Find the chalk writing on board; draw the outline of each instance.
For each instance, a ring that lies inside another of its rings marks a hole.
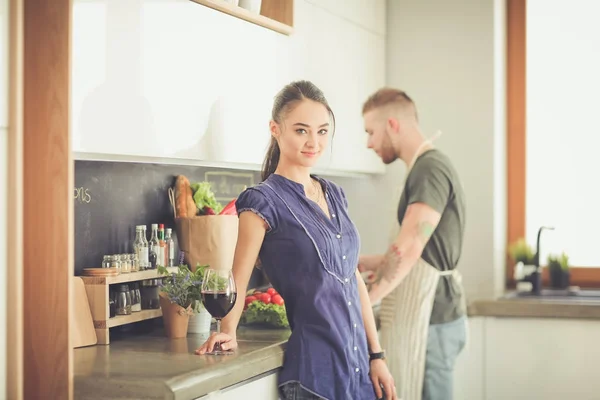
[[[90,203],[92,198],[90,192],[91,191],[87,188],[82,187],[78,188],[74,188],[74,198],[75,200],[80,202],[81,203]]]
[[[207,171],[205,174],[205,181],[210,182],[218,202],[228,202],[233,199],[238,197],[240,193],[244,191],[248,187],[254,186],[254,174],[252,173],[231,172],[221,171]]]

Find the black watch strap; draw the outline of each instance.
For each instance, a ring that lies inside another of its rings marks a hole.
[[[385,351],[381,351],[381,352],[374,353],[370,353],[369,357],[369,361],[375,360],[378,359],[385,360]]]

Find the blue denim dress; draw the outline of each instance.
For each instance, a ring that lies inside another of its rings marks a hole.
[[[323,187],[331,217],[327,216],[316,203],[306,197],[303,185],[273,173],[265,182],[245,190],[235,203],[239,214],[249,210],[261,217],[269,226],[259,254],[264,270],[273,286],[284,298],[291,331],[279,380],[280,387],[291,382],[299,382],[303,388],[325,399],[334,400],[371,400],[377,398],[369,376],[368,350],[355,272],[357,268],[360,242],[358,233],[347,212],[347,201],[342,189],[330,181],[315,177]]]

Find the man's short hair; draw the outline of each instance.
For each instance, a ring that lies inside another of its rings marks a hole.
[[[378,90],[367,99],[363,106],[362,114],[364,114],[372,110],[382,108],[388,106],[395,106],[397,109],[414,113],[415,118],[418,119],[416,107],[413,101],[404,91],[387,87],[385,87]]]

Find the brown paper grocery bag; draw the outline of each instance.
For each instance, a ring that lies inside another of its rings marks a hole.
[[[177,236],[180,250],[184,252],[185,262],[193,271],[199,262],[200,265],[208,265],[214,269],[222,269],[227,270],[232,268],[233,261],[238,232],[238,217],[235,215],[209,215],[205,216],[197,216],[189,218],[175,218]]]
[[[208,265],[212,268],[228,270],[232,268],[238,232],[238,215],[206,215],[182,218],[175,215],[175,227],[179,248],[184,254],[184,261],[194,272],[197,265]],[[169,188],[169,195],[175,213],[173,190]]]

